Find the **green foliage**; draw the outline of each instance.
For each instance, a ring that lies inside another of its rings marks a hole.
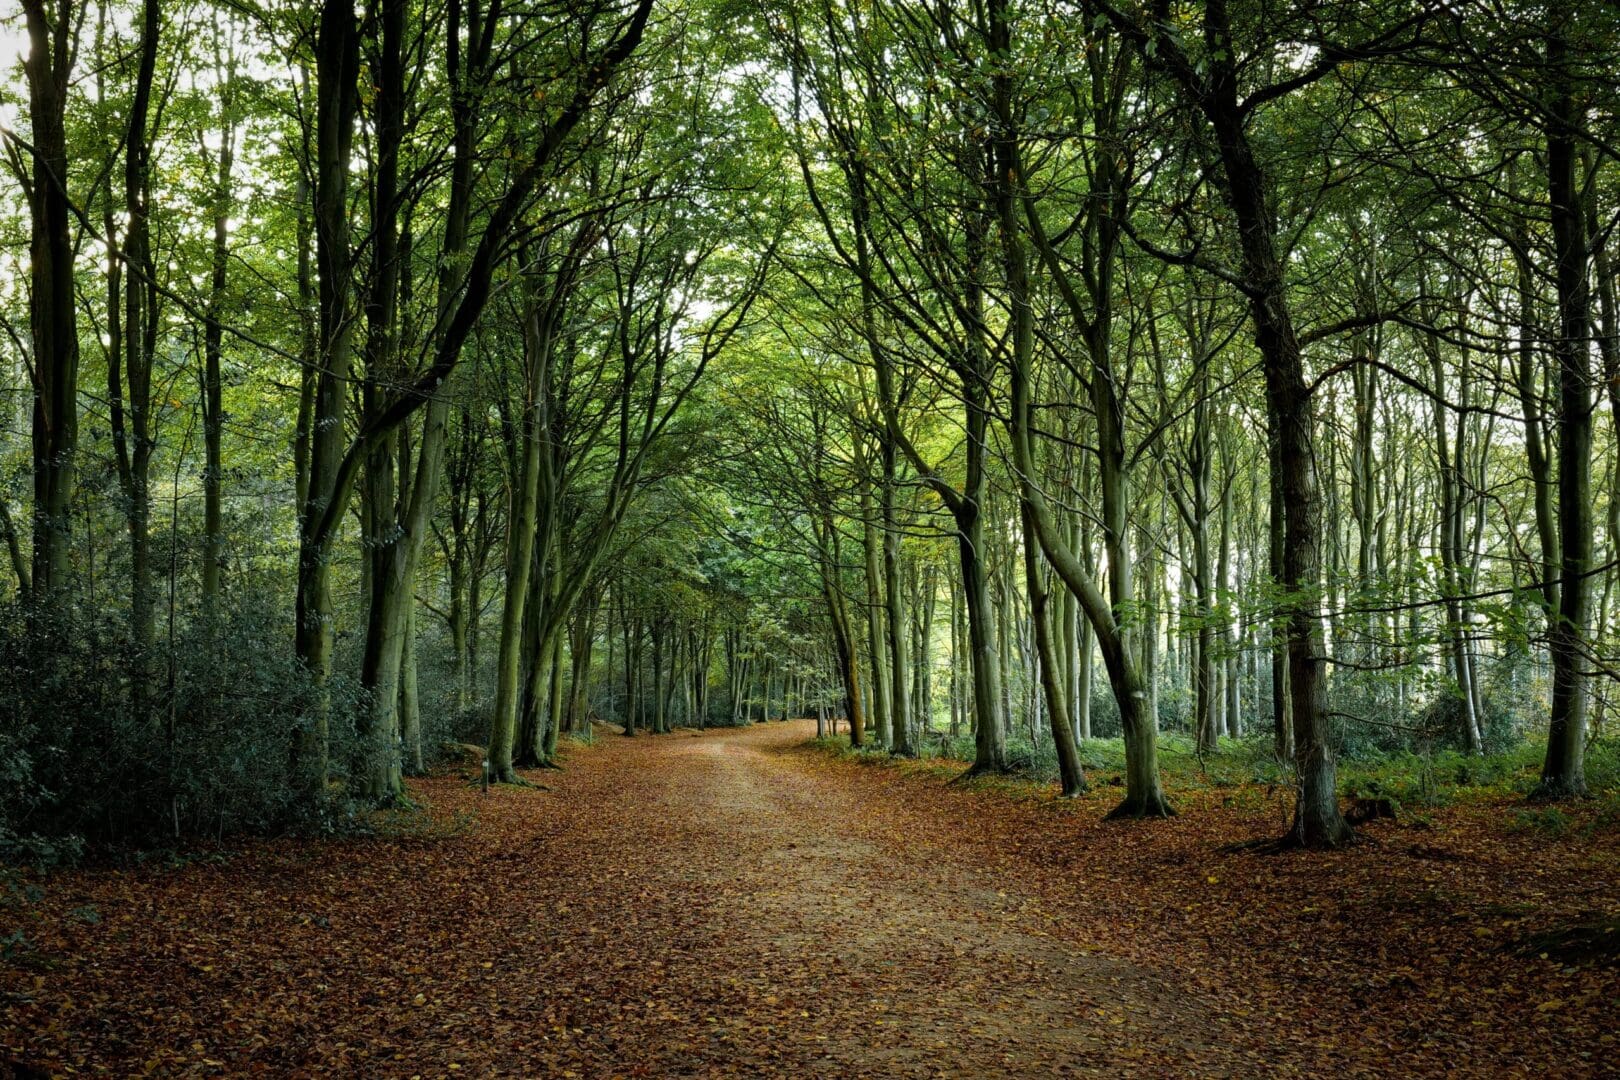
[[[1098,693],[1094,692],[1091,699],[1090,728],[1092,735],[1098,739],[1116,739],[1122,737],[1122,729],[1118,705],[1112,694],[1106,692]]]
[[[1518,831],[1533,832],[1549,838],[1558,838],[1568,833],[1574,822],[1568,813],[1556,806],[1520,809],[1514,812],[1509,822],[1509,827]]]
[[[252,603],[192,621],[142,659],[156,692],[139,713],[129,693],[128,665],[134,662],[120,620],[74,609],[50,622],[30,621],[17,604],[0,611],[0,709],[14,720],[0,749],[0,763],[8,783],[0,794],[0,835],[8,857],[54,862],[76,854],[79,839],[98,845],[137,845],[238,832],[328,831],[351,819],[343,798],[310,799],[294,780],[291,747],[295,732],[317,721],[324,698],[285,646],[286,630],[279,617]],[[350,685],[338,678],[327,687],[334,764],[348,762],[361,700]]]
[[[1451,748],[1424,754],[1401,750],[1340,758],[1340,793],[1345,797],[1386,798],[1406,809],[1442,806],[1455,801],[1482,796],[1523,797],[1536,782],[1545,748],[1538,742],[1520,742],[1507,750],[1479,756]],[[1268,731],[1237,740],[1221,738],[1217,752],[1200,756],[1190,734],[1168,731],[1159,737],[1160,766],[1172,786],[1216,787],[1269,786],[1288,782],[1289,769],[1275,758]],[[1587,757],[1588,782],[1595,794],[1615,805],[1599,814],[1598,822],[1620,822],[1620,743],[1599,740],[1589,745]],[[1025,737],[1010,739],[1006,757],[1018,774],[1042,782],[1056,782],[1059,774],[1055,749],[1047,738],[1033,745]],[[1094,783],[1106,783],[1125,770],[1125,750],[1121,738],[1093,737],[1080,746],[1082,763]],[[936,733],[924,743],[926,756],[969,762],[974,756],[973,736]],[[1558,816],[1528,810],[1514,818],[1519,827],[1558,831]],[[844,740],[816,740],[816,745],[845,746]]]

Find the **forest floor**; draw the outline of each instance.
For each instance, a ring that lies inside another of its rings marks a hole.
[[[1167,822],[1103,823],[1117,788],[1065,803],[1027,783],[949,784],[941,762],[876,767],[805,744],[812,728],[798,723],[633,739],[606,736],[568,751],[565,771],[534,775],[550,790],[503,788],[486,795],[451,775],[415,785],[430,813],[381,819],[377,837],[329,842],[261,841],[168,867],[62,870],[38,881],[44,896],[3,914],[28,937],[0,962],[0,1076],[88,1074],[617,1077],[888,1076],[1616,1075],[1619,1071],[1620,831],[1596,809],[1573,809],[1557,835],[1505,827],[1507,807],[1474,801],[1415,820],[1376,823],[1346,852],[1270,855],[1229,845],[1280,831],[1280,797],[1259,791],[1171,791],[1186,812]]]

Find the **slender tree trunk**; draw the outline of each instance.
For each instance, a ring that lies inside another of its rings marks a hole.
[[[865,566],[867,641],[872,677],[869,684],[875,745],[884,748],[890,747],[893,714],[889,696],[892,687],[887,656],[886,603],[883,593],[885,582],[881,569],[882,545],[869,483],[862,482],[860,498]]]
[[[530,578],[521,656],[523,688],[520,693],[518,729],[514,751],[514,766],[520,768],[537,768],[545,764],[541,751],[546,720],[544,715],[550,679],[551,640],[547,632],[548,621],[544,609],[550,600],[546,580],[548,576],[546,557],[537,552]]]
[[[1061,682],[1061,670],[1053,647],[1049,608],[1049,597],[1039,563],[1039,545],[1029,505],[1026,501],[1021,507],[1026,586],[1029,598],[1039,664],[1041,686],[1045,699],[1050,728],[1058,760],[1061,789],[1063,797],[1074,797],[1086,791],[1088,786],[1074,736],[1074,726]]]
[[[981,553],[985,551],[985,536],[977,500],[966,502],[957,517],[959,558],[961,566],[963,594],[966,608],[967,640],[971,657],[973,712],[975,723],[975,759],[971,772],[977,774],[1006,771],[1004,715],[1001,697],[1002,673],[998,657],[995,629],[996,619]]]
[[[1433,423],[1440,493],[1438,550],[1441,562],[1442,587],[1450,641],[1451,666],[1463,712],[1463,735],[1468,749],[1475,754],[1483,753],[1483,739],[1475,707],[1476,698],[1472,685],[1461,599],[1462,571],[1459,566],[1462,552],[1463,442],[1466,418],[1458,417],[1456,455],[1452,454],[1447,428],[1444,403],[1437,400],[1433,405]],[[1438,341],[1426,336],[1423,346],[1429,355],[1432,382],[1436,393],[1444,397],[1446,386],[1445,373]],[[1467,375],[1463,373],[1460,397],[1465,401],[1467,394]]]
[[[565,635],[559,627],[552,635],[550,669],[551,673],[547,699],[546,721],[540,755],[542,761],[554,767],[561,725],[563,721],[564,697],[563,668]]]
[[[1220,508],[1219,547],[1220,554],[1216,580],[1218,588],[1222,594],[1219,639],[1226,654],[1223,661],[1225,698],[1224,703],[1225,732],[1229,738],[1238,739],[1242,737],[1241,702],[1238,631],[1233,628],[1231,612],[1241,588],[1234,578],[1236,571],[1233,566],[1233,490],[1235,479],[1229,445],[1223,440],[1223,461],[1226,473],[1223,484]]]
[[[851,747],[858,749],[864,745],[864,718],[862,710],[862,692],[855,634],[839,582],[839,573],[842,563],[837,529],[829,513],[823,510],[817,531],[822,589],[833,633],[834,646],[844,692],[846,718],[849,722]]]
[[[600,591],[592,591],[575,610],[570,645],[571,669],[570,696],[568,708],[567,729],[573,733],[579,733],[589,722],[589,689],[591,658],[595,638],[594,625],[600,602]]]
[[[491,778],[507,783],[517,782],[513,761],[522,667],[520,654],[533,565],[541,456],[539,404],[546,376],[542,368],[549,362],[549,328],[543,323],[537,300],[532,299],[524,316],[527,383],[520,423],[520,460],[509,503],[506,551],[506,585],[496,669],[496,694],[489,744]]]
[[[1279,761],[1292,761],[1294,754],[1292,708],[1289,691],[1287,628],[1280,616],[1267,621],[1266,631],[1270,639],[1270,665],[1274,751]],[[1284,589],[1285,529],[1285,514],[1283,490],[1277,479],[1280,469],[1278,444],[1272,432],[1267,431],[1269,474],[1268,560],[1273,589]]]
[[[422,739],[422,725],[418,683],[416,641],[416,605],[413,597],[407,597],[404,621],[405,631],[402,643],[402,664],[399,707],[401,735],[403,746],[403,765],[406,775],[418,778],[427,774]]]
[[[131,655],[130,684],[132,709],[137,717],[145,718],[149,710],[151,655],[155,634],[155,613],[151,559],[151,526],[150,463],[155,440],[152,418],[152,377],[159,325],[155,263],[151,248],[150,201],[150,157],[153,134],[149,118],[160,30],[158,0],[144,0],[141,9],[141,45],[125,140],[124,203],[127,220],[122,256],[125,266],[122,386],[116,376],[119,358],[110,361],[109,411],[130,541]]]
[[[884,439],[881,449],[883,474],[881,488],[884,593],[887,605],[886,625],[892,682],[891,705],[891,752],[897,756],[914,758],[917,753],[912,733],[911,660],[900,568],[900,530],[896,507],[896,453],[891,440]]]
[[[1201,374],[1194,404],[1187,470],[1191,480],[1190,498],[1184,497],[1179,488],[1172,489],[1193,548],[1192,575],[1196,625],[1194,668],[1195,709],[1194,726],[1196,742],[1200,752],[1211,752],[1217,748],[1216,694],[1213,649],[1215,636],[1213,622],[1212,581],[1213,568],[1208,534],[1212,467],[1208,413],[1207,377]],[[1207,367],[1207,362],[1199,361],[1201,371]]]
[[[316,147],[314,216],[319,294],[318,374],[309,429],[307,497],[301,509],[299,569],[296,605],[296,654],[322,688],[330,676],[335,614],[330,579],[329,537],[321,536],[320,523],[337,496],[337,474],[344,447],[346,406],[352,362],[352,317],[348,201],[352,138],[358,100],[359,34],[352,5],[338,0],[324,0],[321,10],[316,48]],[[327,764],[327,709],[321,706],[314,722],[299,731],[297,757],[307,785],[317,792],[324,787]]]
[[[79,352],[74,295],[74,251],[71,238],[65,118],[78,20],[70,0],[60,0],[52,9],[45,0],[23,0],[30,46],[26,63],[33,158],[30,204],[30,276],[29,309],[33,370],[32,457],[34,489],[31,585],[35,613],[46,614],[62,603],[68,586],[71,519],[78,432],[77,391]]]
[[[1561,435],[1558,444],[1558,528],[1560,540],[1559,606],[1549,628],[1548,652],[1552,663],[1552,697],[1547,749],[1540,781],[1532,796],[1545,801],[1587,795],[1584,767],[1587,703],[1584,649],[1588,631],[1589,570],[1593,561],[1593,533],[1590,486],[1593,415],[1589,343],[1591,331],[1587,241],[1574,134],[1584,122],[1584,110],[1576,104],[1565,36],[1575,15],[1562,1],[1552,7],[1546,59],[1554,80],[1547,144],[1548,179],[1560,326],[1552,347],[1558,376]]]
[[[959,737],[961,727],[970,723],[965,716],[965,703],[962,691],[960,674],[964,649],[963,644],[960,583],[953,578],[952,585],[950,614],[951,618],[951,638],[949,688],[951,709],[949,735],[953,740]]]
[[[223,431],[223,394],[221,368],[223,337],[223,309],[228,277],[228,227],[233,187],[235,123],[233,112],[234,90],[230,84],[234,77],[234,56],[223,78],[221,93],[221,145],[215,178],[211,277],[205,333],[203,387],[205,463],[203,477],[204,499],[204,530],[201,579],[204,610],[211,616],[216,612],[221,586],[221,568],[224,554],[222,437]]]
[[[448,626],[454,666],[455,701],[457,714],[465,714],[471,706],[471,667],[469,655],[467,581],[465,554],[462,543],[458,537],[449,565],[449,611]]]
[[[1541,551],[1540,586],[1544,606],[1550,624],[1558,607],[1559,576],[1556,563],[1559,544],[1554,508],[1554,486],[1547,453],[1548,435],[1541,411],[1541,390],[1536,374],[1538,370],[1535,358],[1536,323],[1534,270],[1529,261],[1530,240],[1527,229],[1521,221],[1516,244],[1520,307],[1516,377],[1516,387],[1524,420],[1526,461],[1532,481],[1537,532]]]
[[[923,574],[922,594],[914,599],[912,610],[916,621],[915,676],[914,708],[916,717],[915,726],[920,738],[926,738],[932,727],[932,701],[933,697],[932,664],[933,651],[932,636],[938,593],[935,567],[930,565]],[[914,743],[913,752],[920,752],[921,747]]]
[[[652,649],[652,662],[654,713],[653,731],[658,734],[667,733],[667,722],[665,690],[666,681],[664,648],[666,635],[665,626],[662,619],[654,620],[650,630]]]
[[[1251,288],[1250,310],[1265,374],[1268,414],[1278,449],[1274,482],[1281,491],[1284,513],[1283,579],[1288,636],[1288,669],[1295,753],[1294,760],[1300,790],[1292,836],[1307,847],[1333,847],[1348,841],[1351,833],[1338,808],[1335,765],[1328,734],[1324,661],[1326,645],[1315,594],[1321,577],[1321,521],[1314,462],[1314,421],[1299,348],[1286,296],[1282,263],[1278,257],[1265,180],[1254,158],[1237,106],[1236,81],[1229,61],[1212,72],[1217,96],[1204,107],[1216,132],[1239,234],[1246,278]],[[1210,24],[1210,32],[1222,40],[1230,33],[1222,19]]]
[[[638,617],[630,625],[633,629],[626,646],[628,687],[627,696],[629,702],[626,713],[625,736],[635,736],[638,726],[644,722],[645,717],[643,701],[644,675],[643,661],[644,657],[645,631]]]

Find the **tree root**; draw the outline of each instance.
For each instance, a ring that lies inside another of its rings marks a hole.
[[[1543,778],[1526,797],[1526,801],[1533,804],[1543,804],[1572,801],[1589,798],[1590,792],[1583,781],[1571,781],[1563,779],[1550,781]]]
[[[502,775],[495,775],[490,778],[490,786],[504,786],[547,791],[551,790],[548,786],[531,781],[519,775],[515,771]]]
[[[1296,829],[1291,829],[1282,837],[1264,838],[1248,842],[1243,846],[1248,850],[1258,854],[1277,855],[1302,851],[1318,851],[1341,850],[1357,842],[1359,838],[1353,831],[1349,831],[1345,837],[1332,841],[1321,839],[1308,842]]]
[[[1147,818],[1167,818],[1176,816],[1176,812],[1162,793],[1156,793],[1146,797],[1128,796],[1105,816],[1106,821],[1139,820]]]
[[[1004,763],[998,764],[989,764],[975,763],[966,770],[947,783],[954,784],[968,781],[983,776],[991,775],[996,776],[1006,776],[1012,772],[1011,768]]]

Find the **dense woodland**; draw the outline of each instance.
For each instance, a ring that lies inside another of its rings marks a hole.
[[[555,762],[559,737],[817,717],[825,735],[898,756],[962,754],[977,774],[1052,768],[1065,794],[1084,790],[1091,747],[1122,753],[1119,818],[1172,815],[1160,754],[1266,757],[1295,794],[1287,843],[1330,848],[1350,839],[1337,765],[1350,758],[1533,753],[1543,764],[1527,798],[1568,801],[1613,786],[1620,665],[1620,331],[1616,264],[1620,215],[1620,14],[1596,0],[1356,0],[1350,3],[808,0],[324,0],[25,0],[4,19],[0,209],[0,525],[9,555],[0,574],[0,843],[13,852],[251,831],[342,829],[357,811],[407,798],[404,779],[471,744],[497,784]]]

